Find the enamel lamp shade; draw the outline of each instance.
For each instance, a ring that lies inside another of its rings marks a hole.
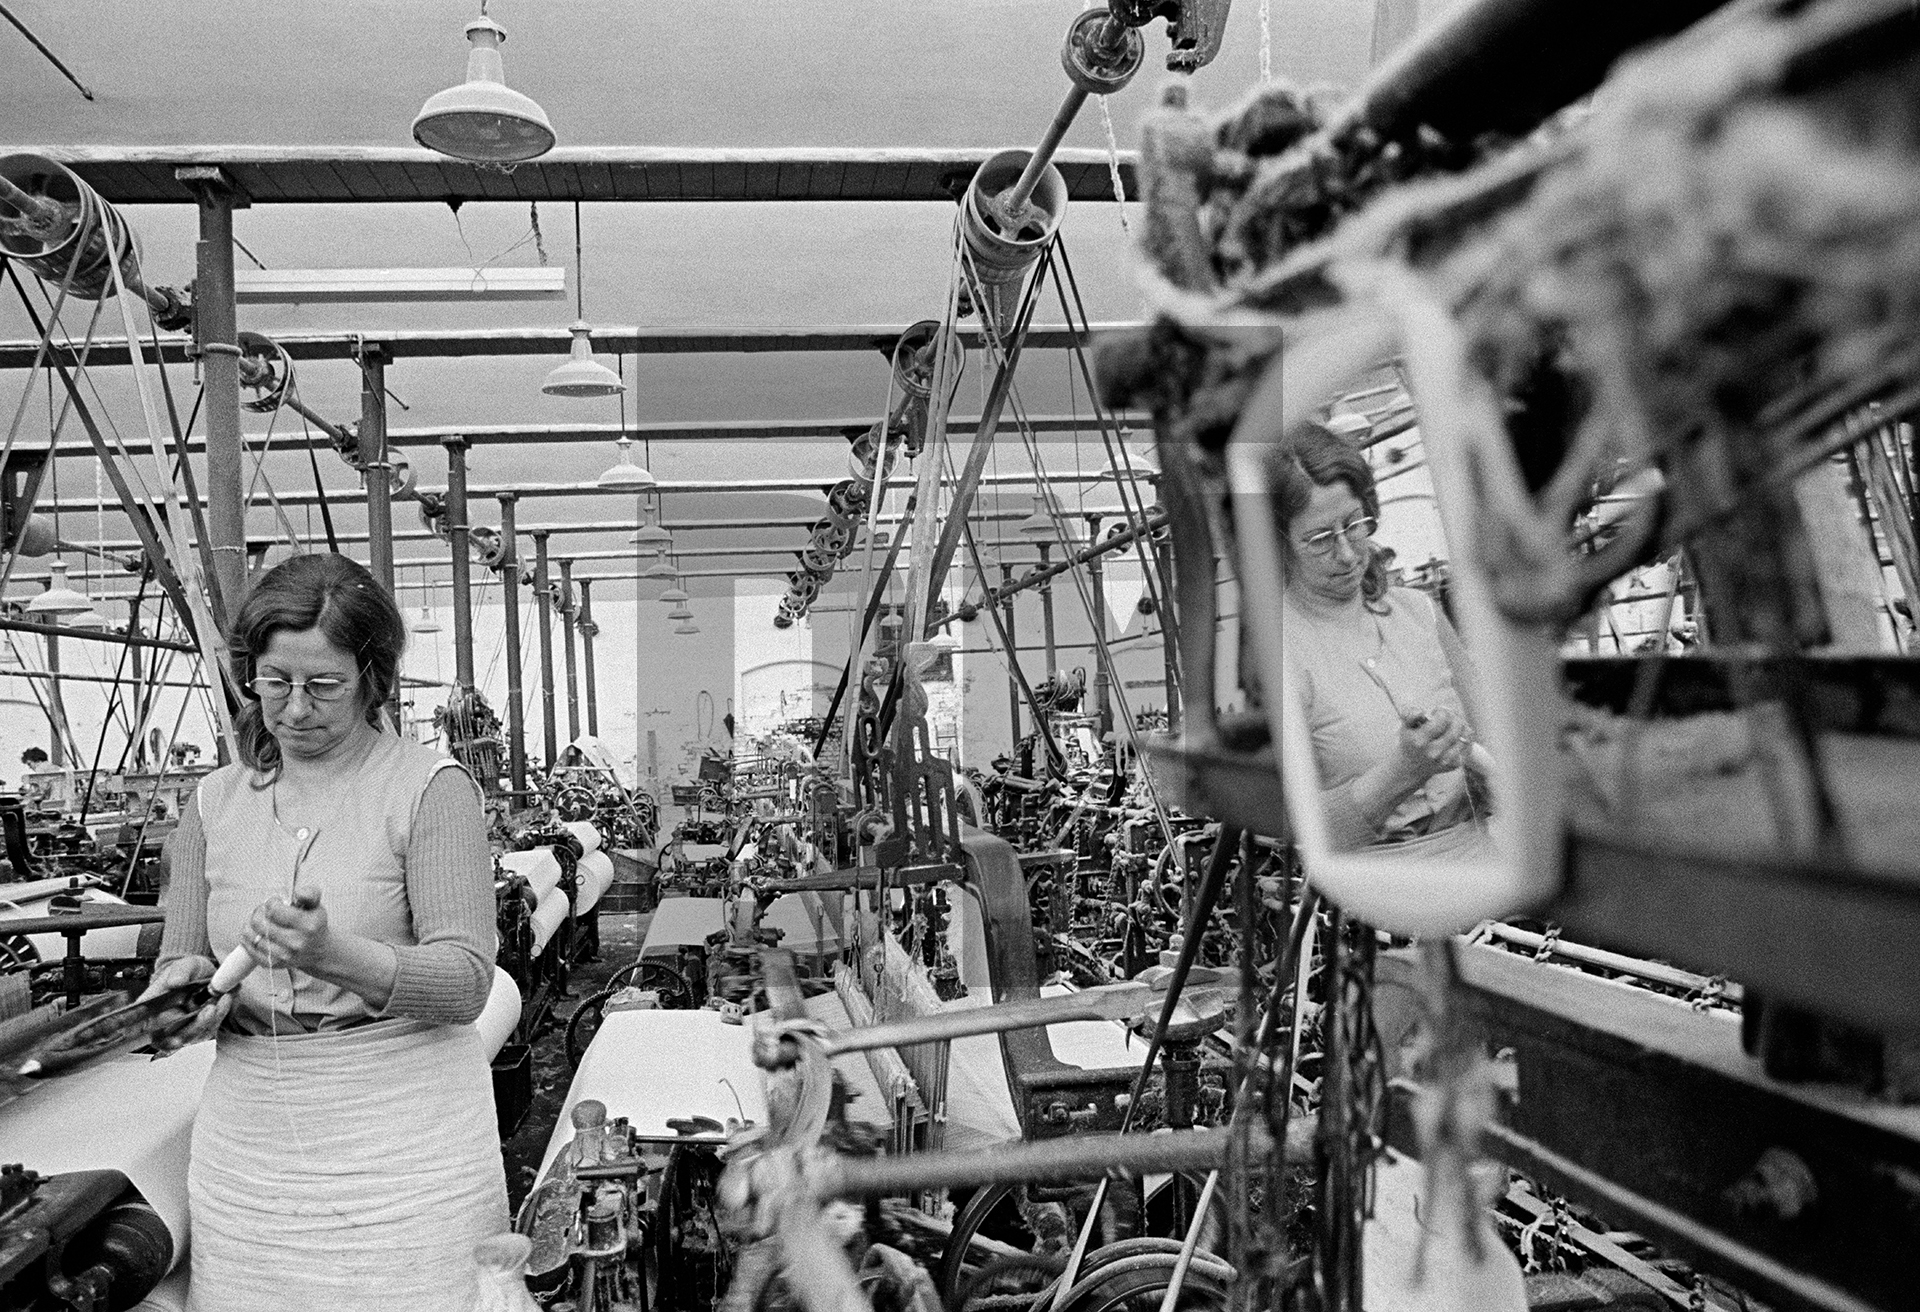
[[[672,632],[677,635],[686,636],[699,633],[701,629],[689,619],[676,627]]]
[[[457,159],[484,164],[510,164],[534,159],[552,150],[557,139],[547,115],[533,99],[506,86],[500,49],[507,32],[484,14],[466,27],[465,34],[470,45],[466,81],[429,97],[412,123],[412,135],[422,146]]]
[[[568,328],[573,337],[568,360],[551,371],[542,385],[542,392],[549,395],[577,398],[593,398],[620,395],[626,388],[616,372],[593,358],[590,326],[581,319]],[[644,480],[633,484],[605,484],[601,485],[640,488],[652,487],[654,479],[643,470],[639,470]],[[628,462],[628,469],[640,469]],[[620,468],[617,464],[608,474]]]
[[[689,594],[676,583],[663,591],[659,596],[658,600],[680,606],[685,605],[690,599]],[[681,618],[676,615],[672,618]]]
[[[618,461],[602,473],[597,480],[597,486],[604,489],[624,491],[642,491],[653,487],[656,481],[649,470],[632,462],[631,455],[632,440],[623,436],[617,442],[620,452]]]
[[[51,576],[47,590],[32,598],[25,607],[28,614],[47,620],[59,621],[76,628],[103,627],[104,619],[94,609],[89,598],[67,585],[67,562],[56,560],[50,563]]]
[[[1058,539],[1061,534],[1060,529],[1048,512],[1042,496],[1037,493],[1033,499],[1033,506],[1031,514],[1020,522],[1017,531],[1023,536],[1033,538]]]
[[[682,600],[668,612],[668,619],[685,622],[692,621],[694,617],[694,613],[686,601]]]

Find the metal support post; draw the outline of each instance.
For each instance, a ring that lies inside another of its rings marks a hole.
[[[1021,695],[1019,687],[1017,641],[1015,630],[1015,603],[1011,596],[1004,602],[1004,627],[1006,631],[1006,656],[1009,666],[1010,751],[1016,749],[1021,739],[1020,716]],[[1013,566],[1002,565],[1003,585],[1010,585],[1013,578]]]
[[[391,593],[394,585],[393,532],[391,510],[391,477],[388,461],[385,368],[388,356],[381,346],[365,345],[358,356],[362,375],[361,408],[357,455],[360,463],[367,504],[370,569],[377,581]]]
[[[183,179],[195,193],[199,219],[194,295],[196,344],[201,356],[206,442],[206,495],[208,502],[208,530],[214,573],[214,617],[224,628],[237,613],[246,587],[246,518],[243,469],[244,455],[239,416],[239,356],[235,291],[233,211],[236,195],[219,169],[209,169]]]
[[[357,438],[357,453],[365,491],[369,549],[369,568],[378,585],[394,595],[393,536],[390,495],[391,489],[386,430],[386,396],[384,370],[387,357],[382,347],[363,346],[359,359],[362,377],[361,416]],[[400,724],[399,693],[397,687],[388,704],[389,722],[396,727]]]
[[[49,632],[46,636],[47,682],[47,709],[50,731],[49,765],[58,770],[66,765],[65,739],[66,735],[66,715],[61,687],[60,640],[57,634]]]
[[[590,598],[591,580],[583,579],[579,585],[578,615],[575,625],[581,636],[583,670],[585,686],[587,734],[598,737],[597,692],[594,653],[594,639],[599,629],[592,617]]]
[[[1161,607],[1157,615],[1162,629],[1166,704],[1169,731],[1176,729],[1180,720],[1180,697],[1177,658],[1176,618],[1173,609],[1173,593],[1168,584],[1172,578],[1171,546],[1167,540],[1154,541],[1155,567],[1161,581]]]
[[[1057,655],[1052,583],[1050,579],[1039,587],[1042,612],[1046,675],[1050,683],[1057,675]],[[1046,570],[1050,564],[1050,544],[1041,541],[1038,545],[1041,569]]]
[[[503,556],[499,571],[502,580],[507,670],[507,714],[510,784],[516,799],[526,791],[526,754],[525,750],[519,603],[519,565],[517,553],[515,518],[516,493],[498,493]]]
[[[544,760],[547,770],[553,769],[558,759],[552,628],[553,597],[548,554],[549,529],[535,529],[533,535],[536,551],[535,591],[537,604],[540,665],[542,689]]]
[[[574,620],[577,610],[574,587],[571,575],[573,560],[563,558],[559,563],[561,579],[558,607],[563,628],[567,708],[568,740],[569,744],[577,740],[581,733],[579,687]]]
[[[473,634],[471,599],[471,569],[467,496],[466,440],[458,434],[441,438],[448,457],[448,478],[445,498],[447,527],[451,541],[453,628],[457,686],[462,691],[471,691],[474,685]]]
[[[1096,657],[1094,664],[1094,699],[1100,735],[1113,731],[1110,678],[1106,661],[1098,658],[1098,651],[1108,643],[1107,606],[1104,589],[1104,558],[1096,554],[1089,557],[1086,561],[1093,600],[1093,622]],[[1099,541],[1100,516],[1088,516],[1090,544]]]

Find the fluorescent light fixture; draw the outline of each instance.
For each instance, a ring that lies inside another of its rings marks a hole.
[[[235,295],[238,303],[397,302],[448,300],[518,301],[565,297],[566,269],[561,266],[504,267],[352,268],[235,270]]]

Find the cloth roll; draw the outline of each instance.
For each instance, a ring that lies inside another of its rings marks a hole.
[[[581,844],[584,852],[590,854],[599,850],[602,844],[601,836],[596,826],[587,821],[569,821],[562,823],[562,827],[576,838]]]
[[[615,872],[611,857],[603,851],[590,851],[580,860],[577,871],[578,894],[575,909],[576,914],[584,914],[591,910],[603,896],[613,881]]]
[[[566,919],[569,913],[569,904],[566,894],[556,887],[548,891],[540,900],[531,919],[533,929],[535,955],[544,950],[558,928]]]
[[[511,1035],[520,1018],[522,1006],[518,989],[511,976],[497,965],[494,970],[492,985],[485,1007],[474,1023],[481,1037],[484,1051],[489,1063],[495,1057]]]

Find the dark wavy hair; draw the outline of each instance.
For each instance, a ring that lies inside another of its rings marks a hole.
[[[236,676],[247,702],[235,719],[236,746],[245,765],[276,779],[282,763],[279,745],[267,728],[260,703],[248,685],[257,672],[257,663],[276,633],[318,630],[335,646],[353,655],[359,668],[359,696],[367,723],[379,725],[382,709],[397,687],[407,628],[395,602],[364,566],[333,552],[297,555],[270,570],[253,585],[232,625],[229,640]]]
[[[1293,433],[1273,458],[1271,473],[1278,524],[1285,548],[1291,552],[1291,525],[1306,508],[1316,487],[1327,487],[1343,482],[1360,502],[1366,514],[1377,519],[1381,508],[1372,471],[1363,453],[1327,429],[1317,425],[1309,425]],[[1366,543],[1367,561],[1361,586],[1363,600],[1370,607],[1384,611],[1390,582],[1382,549],[1370,542]]]

